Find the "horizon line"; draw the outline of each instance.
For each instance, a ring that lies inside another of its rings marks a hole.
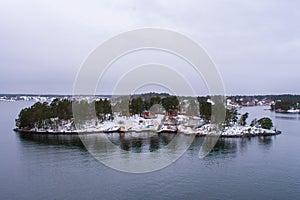
[[[35,96],[113,96],[113,95],[117,96],[136,95],[149,94],[153,93],[158,94],[167,94],[171,96],[173,96],[172,95],[166,92],[144,92],[146,93],[128,94],[82,94],[76,95],[72,94],[46,93],[0,93],[0,96],[7,95],[16,95]],[[274,96],[289,95],[300,96],[300,93],[268,93],[264,94],[225,94],[224,96],[266,96]],[[195,96],[203,97],[212,96],[217,96],[221,94],[203,94],[201,95],[199,94]],[[194,95],[174,95],[177,96],[190,96],[192,97]]]

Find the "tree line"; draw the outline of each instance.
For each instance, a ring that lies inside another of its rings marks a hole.
[[[173,110],[178,110],[179,108],[179,101],[177,97],[175,96],[169,96],[162,98],[158,96],[153,96],[155,97],[151,97],[150,100],[145,100],[141,97],[134,98],[130,100],[129,109],[132,114],[139,114],[146,110],[149,110],[152,106],[157,105],[157,104],[162,106],[166,111]]]
[[[38,102],[31,106],[32,107],[22,109],[16,121],[16,126],[23,129],[41,128],[45,128],[48,126],[55,126],[57,122],[70,120],[73,118],[72,107],[72,103],[80,104],[78,112],[83,116],[92,116],[95,110],[98,119],[102,121],[113,119],[111,102],[107,99],[102,99],[91,102],[90,103],[84,100],[79,101],[55,98],[51,103],[45,102]],[[154,96],[146,100],[141,97],[136,97],[129,100],[129,111],[133,114],[140,114],[146,110],[149,110],[153,106],[158,104],[163,107],[165,111],[179,111],[181,104],[176,96],[168,96],[164,97]],[[239,120],[238,117],[238,113],[236,109],[230,110],[226,108],[224,104],[218,103],[213,104],[204,100],[205,99],[198,98],[198,104],[192,105],[193,109],[199,109],[200,116],[207,122],[211,121],[213,107],[220,109],[225,109],[226,113],[225,118],[225,124],[229,125],[233,123],[238,123],[244,126],[248,117],[248,113],[242,114]],[[269,128],[271,123],[267,118],[260,121],[264,126]],[[91,105],[95,105],[95,109],[91,109]]]
[[[282,101],[276,101],[275,104],[271,105],[271,110],[275,111],[278,110],[286,111],[290,109],[298,109],[300,108],[299,103],[300,101],[292,100],[286,100]]]
[[[16,126],[23,129],[42,128],[46,128],[49,126],[54,126],[57,121],[65,121],[73,119],[72,104],[73,102],[79,104],[82,109],[83,115],[89,115],[89,110],[84,108],[88,108],[91,103],[89,103],[85,100],[79,101],[64,99],[55,98],[51,103],[46,102],[40,103],[42,102],[37,102],[29,108],[25,108],[21,110],[17,119],[16,120]],[[110,101],[106,99],[102,99],[92,102],[95,106],[96,116],[101,120],[105,120],[110,117],[112,113]]]

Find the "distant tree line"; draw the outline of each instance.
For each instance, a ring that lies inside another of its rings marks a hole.
[[[146,110],[148,110],[154,105],[158,104],[163,106],[163,107],[166,111],[173,110],[178,110],[179,108],[179,101],[177,97],[175,96],[169,96],[162,98],[158,96],[154,96],[149,99],[150,100],[145,100],[141,97],[132,98],[129,105],[130,111],[131,112],[134,114],[139,114]]]
[[[248,98],[256,99],[260,101],[265,99],[269,99],[273,101],[286,101],[299,102],[300,100],[300,95],[284,94],[282,95],[250,95],[243,95],[227,96],[227,98],[243,99]]]
[[[287,100],[283,101],[276,101],[274,105],[271,105],[271,110],[279,110],[286,111],[290,109],[299,109],[300,107],[299,108],[299,103],[300,101],[292,100]]]

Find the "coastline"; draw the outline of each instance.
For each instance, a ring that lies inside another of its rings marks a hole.
[[[99,134],[111,134],[118,133],[123,134],[130,133],[151,132],[159,134],[161,134],[161,132],[156,131],[152,130],[138,131],[123,131],[119,132],[117,131],[113,132],[109,132],[109,133],[102,130],[94,131],[96,130],[90,131],[84,130],[76,131],[39,131],[27,130],[15,128],[13,131],[20,134],[31,134],[52,135],[72,135]],[[236,134],[226,135],[225,135],[223,131],[222,134],[218,137],[229,138],[235,138],[250,137],[267,136],[271,136],[280,135],[282,132],[278,130],[274,131],[269,130],[264,132],[258,133],[246,133],[240,132]],[[194,135],[198,137],[204,137],[208,136],[209,137],[213,137],[218,136],[218,134],[199,132],[190,133],[179,131],[171,133],[168,134],[179,134],[190,135]]]

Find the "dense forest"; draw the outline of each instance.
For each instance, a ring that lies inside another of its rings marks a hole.
[[[51,103],[43,102],[44,103],[38,102],[31,106],[32,107],[22,109],[16,121],[16,126],[20,128],[26,129],[30,129],[35,127],[40,128],[47,126],[54,126],[58,123],[62,121],[67,121],[73,119],[72,106],[73,101],[67,99],[63,99],[55,98]],[[105,99],[104,100],[100,99],[101,100],[94,101],[96,114],[100,120],[107,120],[106,115],[112,113],[110,102],[109,100]],[[74,103],[80,104],[82,108],[91,104],[86,101],[82,100],[83,101],[74,101]],[[87,112],[85,108],[83,112]]]

